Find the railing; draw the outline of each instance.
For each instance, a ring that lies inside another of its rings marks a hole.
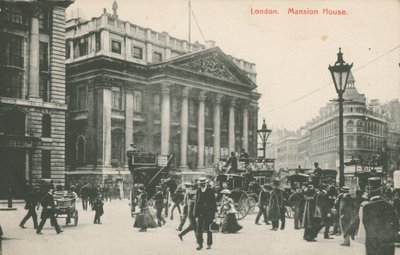
[[[0,134],[0,147],[10,147],[17,148],[15,147],[24,148],[32,148],[38,145],[39,141],[39,137],[35,137],[20,135],[4,135]]]

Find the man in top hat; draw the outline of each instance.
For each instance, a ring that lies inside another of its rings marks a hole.
[[[363,217],[362,221],[364,225],[366,237],[365,243],[367,255],[395,255],[395,237],[399,229],[399,223],[396,217],[395,211],[391,204],[384,200],[381,195],[381,188],[380,178],[376,177],[372,177],[368,179],[369,183],[369,192],[370,202],[363,207]]]
[[[259,211],[257,215],[255,220],[255,224],[260,225],[259,220],[261,216],[262,214],[264,219],[265,224],[267,224],[268,226],[267,208],[270,198],[270,193],[269,186],[268,184],[264,184],[259,194],[259,199],[258,203]]]
[[[198,247],[195,249],[200,250],[203,248],[203,233],[205,229],[207,232],[207,249],[211,249],[211,245],[213,244],[212,236],[212,232],[210,231],[209,226],[213,221],[215,217],[215,213],[217,212],[217,208],[215,195],[213,190],[207,185],[207,179],[203,177],[199,179],[199,184],[200,188],[196,191],[196,198],[194,208],[194,215],[197,222],[197,227],[196,236]]]
[[[269,209],[269,219],[271,220],[272,224],[272,229],[270,230],[276,231],[279,227],[279,220],[281,220],[281,230],[283,230],[285,226],[285,215],[284,202],[284,198],[283,191],[279,188],[280,184],[280,180],[276,179],[274,180],[273,181],[273,188],[270,194]]]
[[[164,197],[162,191],[161,186],[156,186],[156,193],[154,197],[155,204],[154,204],[156,211],[156,215],[158,222],[158,226],[160,227],[167,222],[165,220],[162,216],[162,211],[164,207]]]
[[[341,230],[344,238],[344,242],[339,245],[344,246],[350,246],[350,237],[355,234],[354,233],[354,228],[353,224],[355,224],[356,216],[357,216],[356,207],[354,199],[350,196],[349,191],[350,193],[350,188],[345,186],[342,189],[343,195],[340,202],[339,213]]]
[[[313,170],[313,174],[316,176],[321,176],[322,172],[322,170],[319,166],[319,163],[318,162],[314,162],[314,165],[315,169]]]

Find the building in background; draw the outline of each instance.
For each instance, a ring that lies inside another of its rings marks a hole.
[[[256,92],[256,77],[255,64],[228,56],[210,40],[204,45],[175,38],[164,32],[160,33],[119,19],[115,3],[111,15],[105,9],[101,16],[86,20],[75,18],[67,21],[66,42],[68,111],[66,147],[67,153],[66,157],[68,166],[67,178],[73,182],[95,181],[100,183],[109,180],[122,186],[131,178],[127,167],[126,150],[133,142],[137,149],[163,155],[173,155],[180,174],[188,176],[203,174],[215,164],[222,157],[227,157],[231,151],[239,152],[242,147],[253,157],[257,157],[257,129],[258,101],[260,94]]]
[[[63,184],[65,179],[65,114],[67,109],[65,98],[65,8],[71,4],[74,0],[54,1],[44,1],[21,2],[16,3],[6,2],[0,2],[0,165],[0,196],[4,197],[10,187],[16,197],[21,197],[29,184],[43,178],[52,178],[57,183]]]
[[[398,100],[394,100],[386,104],[381,105],[378,100],[371,100],[368,104],[364,94],[360,94],[357,90],[352,73],[349,78],[347,88],[344,95],[345,102],[344,103],[344,151],[345,161],[358,160],[361,164],[378,166],[377,168],[390,173],[394,170],[400,167],[400,123],[399,119],[400,105]],[[304,168],[313,168],[313,162],[319,162],[320,167],[326,169],[338,169],[338,149],[339,143],[338,134],[338,105],[334,102],[330,102],[326,106],[321,108],[318,116],[314,118],[298,131],[295,139],[293,136],[286,136],[274,144],[277,156],[276,164],[281,168],[293,168],[294,162],[288,159],[293,158],[291,147],[296,147],[291,141],[298,140],[297,164]]]

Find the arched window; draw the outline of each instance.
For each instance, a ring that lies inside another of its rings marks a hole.
[[[48,114],[44,114],[42,118],[42,137],[49,138],[51,137],[51,116]]]
[[[361,136],[357,136],[356,140],[357,139],[356,143],[357,142],[357,144],[356,144],[357,148],[362,148],[362,137]]]
[[[354,122],[351,120],[346,123],[346,128],[347,132],[353,132],[354,126]]]
[[[353,136],[348,136],[347,139],[347,148],[353,148]]]
[[[114,130],[113,130],[111,135],[112,153],[112,165],[117,166],[119,166],[121,162],[125,161],[124,160],[123,155],[124,157],[124,134],[122,130],[120,129],[116,129]]]
[[[363,122],[360,120],[359,120],[356,122],[357,132],[363,132]]]
[[[81,166],[85,165],[85,154],[86,140],[84,136],[80,135],[77,139],[76,142],[76,162],[77,166]]]

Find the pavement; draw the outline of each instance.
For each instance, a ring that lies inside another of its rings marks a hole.
[[[25,224],[26,230],[17,226],[26,213],[22,204],[13,205],[18,209],[14,211],[0,211],[0,223],[3,229],[4,237],[2,248],[2,255],[50,254],[65,255],[105,255],[109,254],[122,255],[128,254],[153,255],[160,254],[164,255],[175,254],[226,254],[255,255],[259,254],[312,255],[346,255],[365,254],[364,246],[357,242],[352,242],[350,247],[343,247],[339,245],[343,240],[339,235],[330,240],[323,239],[323,234],[318,235],[317,242],[306,242],[302,240],[303,230],[293,230],[293,220],[287,219],[286,230],[270,231],[270,225],[254,225],[256,213],[251,213],[239,222],[244,228],[236,234],[226,234],[218,233],[214,234],[214,243],[211,250],[204,249],[200,251],[195,250],[196,244],[194,232],[187,233],[183,242],[178,239],[176,228],[179,223],[179,215],[177,211],[174,220],[168,219],[166,225],[160,228],[150,229],[145,232],[140,232],[132,227],[134,220],[130,215],[129,201],[125,199],[105,203],[104,209],[105,213],[101,218],[102,225],[93,224],[94,211],[83,211],[81,205],[77,206],[79,213],[79,219],[78,226],[65,226],[65,219],[58,218],[58,221],[64,232],[57,235],[48,221],[43,230],[43,235],[36,235],[31,219]],[[396,255],[400,253],[398,249]]]

